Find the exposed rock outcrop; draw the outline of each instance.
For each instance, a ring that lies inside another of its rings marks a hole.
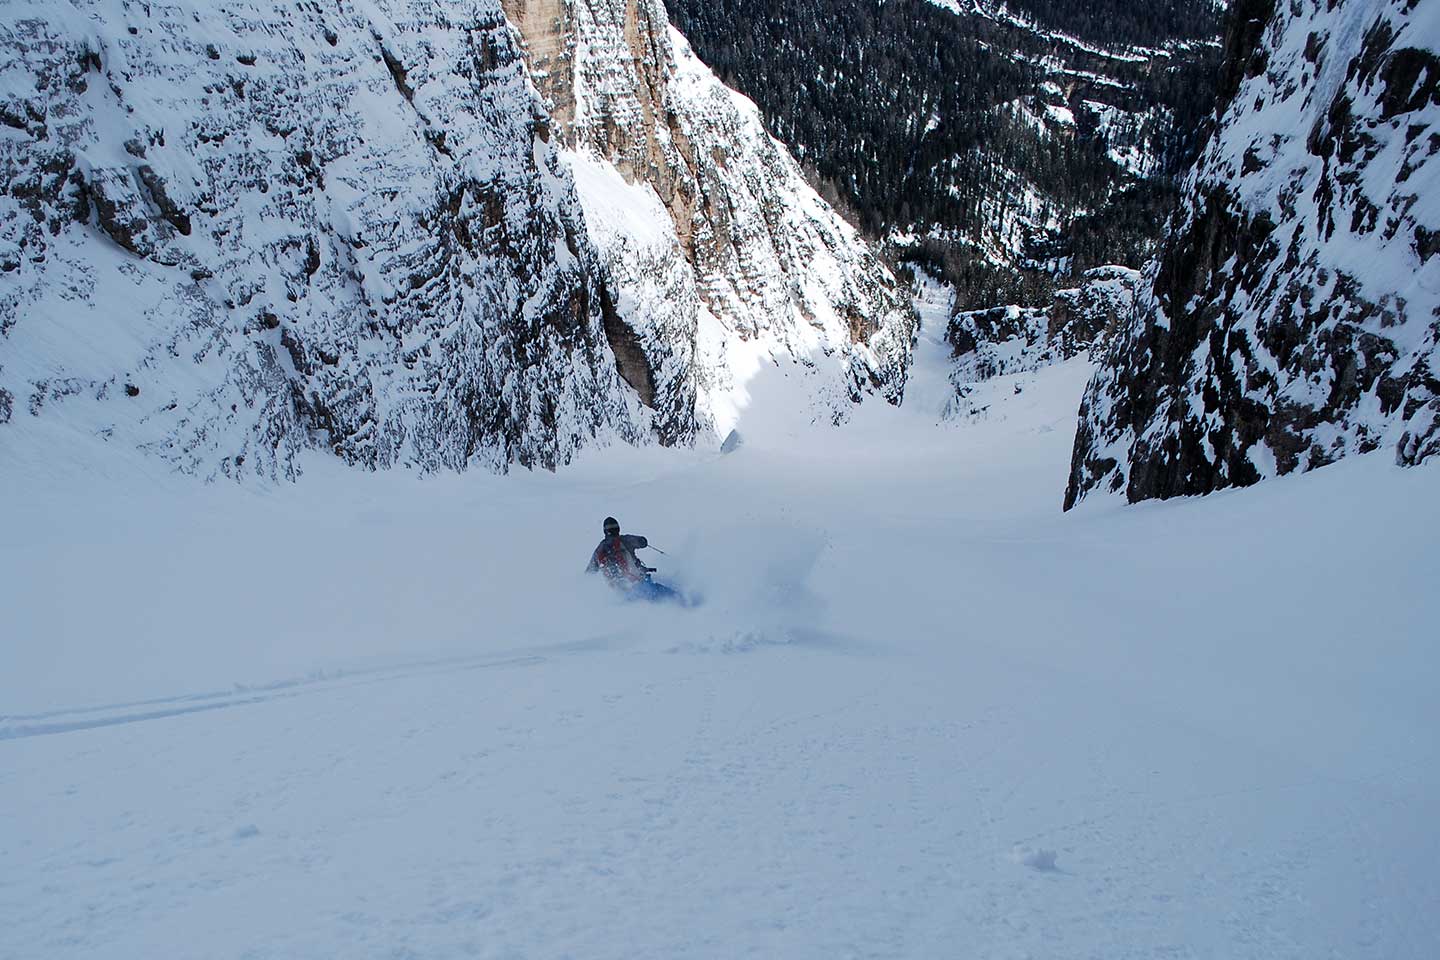
[[[1070,359],[1088,351],[1101,351],[1117,327],[1130,318],[1140,273],[1124,266],[1110,265],[1087,270],[1079,287],[1057,290],[1049,308],[1011,306],[959,312],[951,319],[946,336],[954,351],[956,362],[952,377],[958,386],[1009,374],[1031,371]]]
[[[1145,283],[1133,321],[1118,334],[1083,399],[1066,502],[1067,509],[1093,490],[1123,492],[1131,501],[1202,493],[1314,467],[1389,445],[1400,463],[1416,464],[1440,449],[1440,171],[1440,21],[1426,5],[1407,0],[1352,2],[1243,0],[1232,12],[1218,130],[1186,182],[1185,202]]]

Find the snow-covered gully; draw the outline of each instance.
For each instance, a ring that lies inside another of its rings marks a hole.
[[[1436,647],[1440,536],[1440,17],[1417,0],[1235,0],[1225,26],[1213,121],[1202,71],[1214,21],[1136,2],[919,4],[803,3],[778,18],[760,2],[685,4],[693,49],[661,0],[371,0],[334,4],[8,0],[0,5],[0,176],[0,960],[973,958],[1433,960],[1440,955],[1440,651]],[[587,565],[659,570],[648,604],[621,600]],[[1199,161],[1175,182],[1197,128]]]
[[[0,687],[0,955],[19,958],[278,957],[1431,957],[1440,949],[1440,838],[1433,586],[1440,559],[1436,466],[1398,469],[1386,452],[1203,499],[1059,510],[1078,398],[1091,369],[1083,359],[977,386],[960,418],[937,424],[924,405],[867,404],[841,429],[786,418],[792,381],[777,370],[751,381],[744,447],[732,454],[623,448],[594,452],[560,474],[356,474],[315,455],[298,486],[204,488],[145,459],[73,442],[73,463],[12,446],[18,489],[0,505],[0,593],[7,619]],[[580,571],[608,513],[662,547],[661,574],[706,597],[697,610],[620,606]],[[915,397],[944,395],[932,337],[922,337]]]

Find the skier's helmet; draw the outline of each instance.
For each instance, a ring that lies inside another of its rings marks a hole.
[[[605,536],[614,536],[619,534],[620,528],[618,521],[612,517],[606,517],[603,523],[603,528]]]

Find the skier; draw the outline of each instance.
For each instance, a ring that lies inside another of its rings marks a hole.
[[[637,535],[621,535],[617,519],[608,516],[603,523],[604,538],[594,551],[586,569],[587,573],[602,572],[610,586],[624,594],[627,599],[658,601],[681,601],[680,595],[671,588],[653,581],[650,576],[654,569],[647,566],[636,556],[635,550],[649,546],[647,538]]]

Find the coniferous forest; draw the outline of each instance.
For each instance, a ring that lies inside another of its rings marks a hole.
[[[723,81],[755,99],[773,133],[791,147],[814,186],[895,261],[920,261],[958,287],[960,305],[1044,301],[1055,287],[1091,266],[1114,262],[1138,267],[1151,250],[1177,195],[1178,178],[1194,155],[1213,107],[1221,18],[1212,0],[1105,0],[1079,5],[1053,0],[1022,0],[1005,8],[959,14],[923,0],[669,0],[672,19]]]

